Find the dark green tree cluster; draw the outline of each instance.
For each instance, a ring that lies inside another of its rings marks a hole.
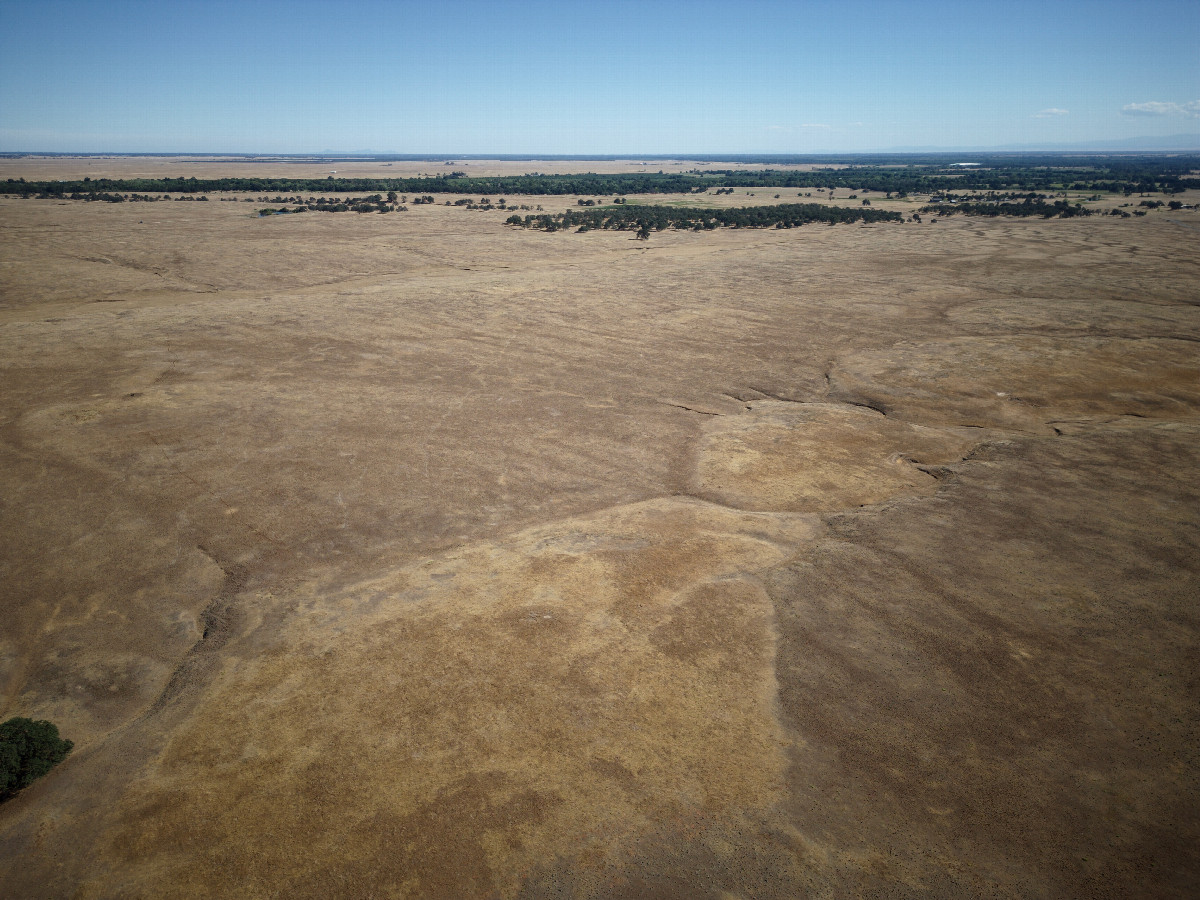
[[[124,194],[91,191],[87,193],[75,192],[68,195],[48,192],[44,192],[36,195],[39,199],[63,199],[80,200],[88,202],[142,202],[179,201],[207,201],[208,197],[202,196],[184,195],[173,198],[169,195],[145,194],[132,193]]]
[[[1199,154],[1062,155],[1044,154],[981,154],[970,156],[971,166],[962,167],[951,161],[959,157],[925,155],[829,158],[825,163],[839,163],[841,167],[807,170],[697,170],[687,173],[576,174],[469,177],[459,172],[422,178],[345,178],[305,179],[240,177],[213,179],[182,178],[60,181],[8,180],[0,186],[0,192],[22,196],[61,197],[77,194],[124,192],[187,194],[206,192],[307,192],[338,193],[392,191],[426,195],[442,193],[477,194],[608,196],[630,194],[719,192],[730,193],[732,188],[830,188],[898,194],[929,193],[955,190],[1034,191],[1083,190],[1116,193],[1177,193],[1197,183],[1193,173],[1200,168]]]
[[[48,721],[17,717],[0,724],[0,799],[6,799],[46,774],[56,765],[63,760],[73,747],[73,742],[60,738],[57,727]]]
[[[1049,203],[1042,200],[1027,199],[1021,203],[1009,202],[967,202],[931,204],[921,208],[921,212],[932,213],[941,216],[960,214],[971,216],[1007,216],[1022,217],[1039,216],[1043,218],[1068,218],[1092,215],[1092,211],[1078,204],[1072,205],[1067,200],[1059,200]]]
[[[446,200],[444,205],[474,210],[489,211],[495,209],[530,209],[528,206],[509,205],[506,198],[499,198],[494,205],[489,197],[481,197],[478,203],[472,198],[461,198],[453,202]]]
[[[990,191],[985,193],[969,193],[965,194],[950,192],[939,193],[930,197],[930,203],[956,202],[960,201],[977,202],[1021,201],[1028,200],[1034,201],[1050,199],[1048,194],[1035,192],[1006,192]]]
[[[120,194],[105,192],[92,192],[85,194],[75,192],[70,195],[68,199],[77,200],[82,200],[92,202],[126,202],[127,197]]]
[[[675,230],[711,230],[721,227],[744,228],[789,228],[816,223],[832,224],[860,222],[901,222],[903,218],[900,213],[869,208],[851,208],[810,204],[782,204],[769,206],[715,209],[659,206],[627,205],[540,215],[510,216],[505,224],[550,231],[569,229],[585,232],[596,229],[631,230],[646,236],[652,231]]]
[[[387,213],[394,211],[407,211],[407,207],[399,204],[393,200],[384,199],[380,193],[358,198],[339,198],[335,199],[326,197],[309,198],[306,202],[297,197],[293,200],[284,200],[277,198],[273,202],[296,203],[294,207],[289,209],[285,206],[275,208],[267,207],[259,210],[259,217],[298,213],[309,211],[370,213],[374,212]]]

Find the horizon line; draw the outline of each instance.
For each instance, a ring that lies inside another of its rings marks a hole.
[[[824,157],[940,155],[979,155],[994,154],[1015,155],[1039,153],[1059,154],[1102,153],[1114,155],[1148,153],[1200,153],[1200,135],[1195,146],[1120,147],[1093,145],[973,148],[918,147],[897,149],[808,151],[804,152],[754,151],[655,153],[617,152],[573,153],[411,153],[388,151],[348,150],[292,151],[226,150],[0,150],[0,157],[36,156],[55,157],[89,157],[96,156],[290,158],[338,159],[351,161],[388,159],[418,161],[486,160],[715,160]]]

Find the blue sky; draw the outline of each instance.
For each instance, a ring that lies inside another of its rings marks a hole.
[[[0,150],[301,153],[327,150],[465,154],[790,153],[1083,142],[1200,132],[1200,1],[988,2],[606,2],[424,2],[269,3],[0,0]]]

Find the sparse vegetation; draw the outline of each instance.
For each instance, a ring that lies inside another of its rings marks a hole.
[[[943,188],[938,204],[1080,204],[1096,213],[1068,221],[920,213],[921,226],[860,214],[888,210],[908,217],[929,203],[830,188],[730,188],[730,193],[528,196],[495,191],[407,192],[436,200],[405,213],[354,215],[353,205],[393,204],[386,191],[208,193],[211,203],[144,204],[0,198],[5,375],[0,410],[19,444],[0,474],[13,524],[0,548],[14,667],[5,686],[16,714],[53,720],[78,751],[6,805],[1,897],[57,895],[330,893],[444,895],[636,892],[667,865],[677,894],[789,895],[881,881],[878,857],[891,854],[910,882],[970,895],[981,861],[995,893],[1169,894],[1198,863],[1192,845],[1175,839],[1198,780],[1190,767],[1145,763],[1187,757],[1200,720],[1185,677],[1199,635],[1186,618],[1200,589],[1194,565],[1144,565],[1147,546],[1172,563],[1189,560],[1200,515],[1178,497],[1200,493],[1193,316],[1197,186],[1179,195]],[[296,163],[32,158],[7,175],[326,173]],[[1015,723],[1062,722],[1062,692],[1026,688],[1053,683],[1087,702],[1077,726],[1011,740]],[[1089,830],[1068,827],[1096,808],[1095,771],[1135,772]],[[930,760],[958,760],[980,734],[1003,765],[953,767],[928,791]],[[799,765],[779,748],[792,730],[814,738]],[[869,765],[821,763],[841,747],[863,748]],[[821,829],[820,861],[791,836]],[[892,801],[901,781],[922,811],[914,817]],[[893,669],[907,659],[913,678],[844,677]],[[996,622],[1020,636],[1021,659],[1013,662]],[[537,162],[489,161],[487,172],[522,172]],[[1092,614],[1112,628],[1080,628],[1079,598]],[[721,852],[693,854],[697,829]],[[962,647],[986,654],[976,678]],[[601,856],[629,865],[596,875]]]

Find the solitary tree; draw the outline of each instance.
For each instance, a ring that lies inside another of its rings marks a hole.
[[[48,721],[17,717],[0,724],[0,799],[4,799],[40,778],[65,758],[74,745],[70,740],[60,739],[57,727]]]

